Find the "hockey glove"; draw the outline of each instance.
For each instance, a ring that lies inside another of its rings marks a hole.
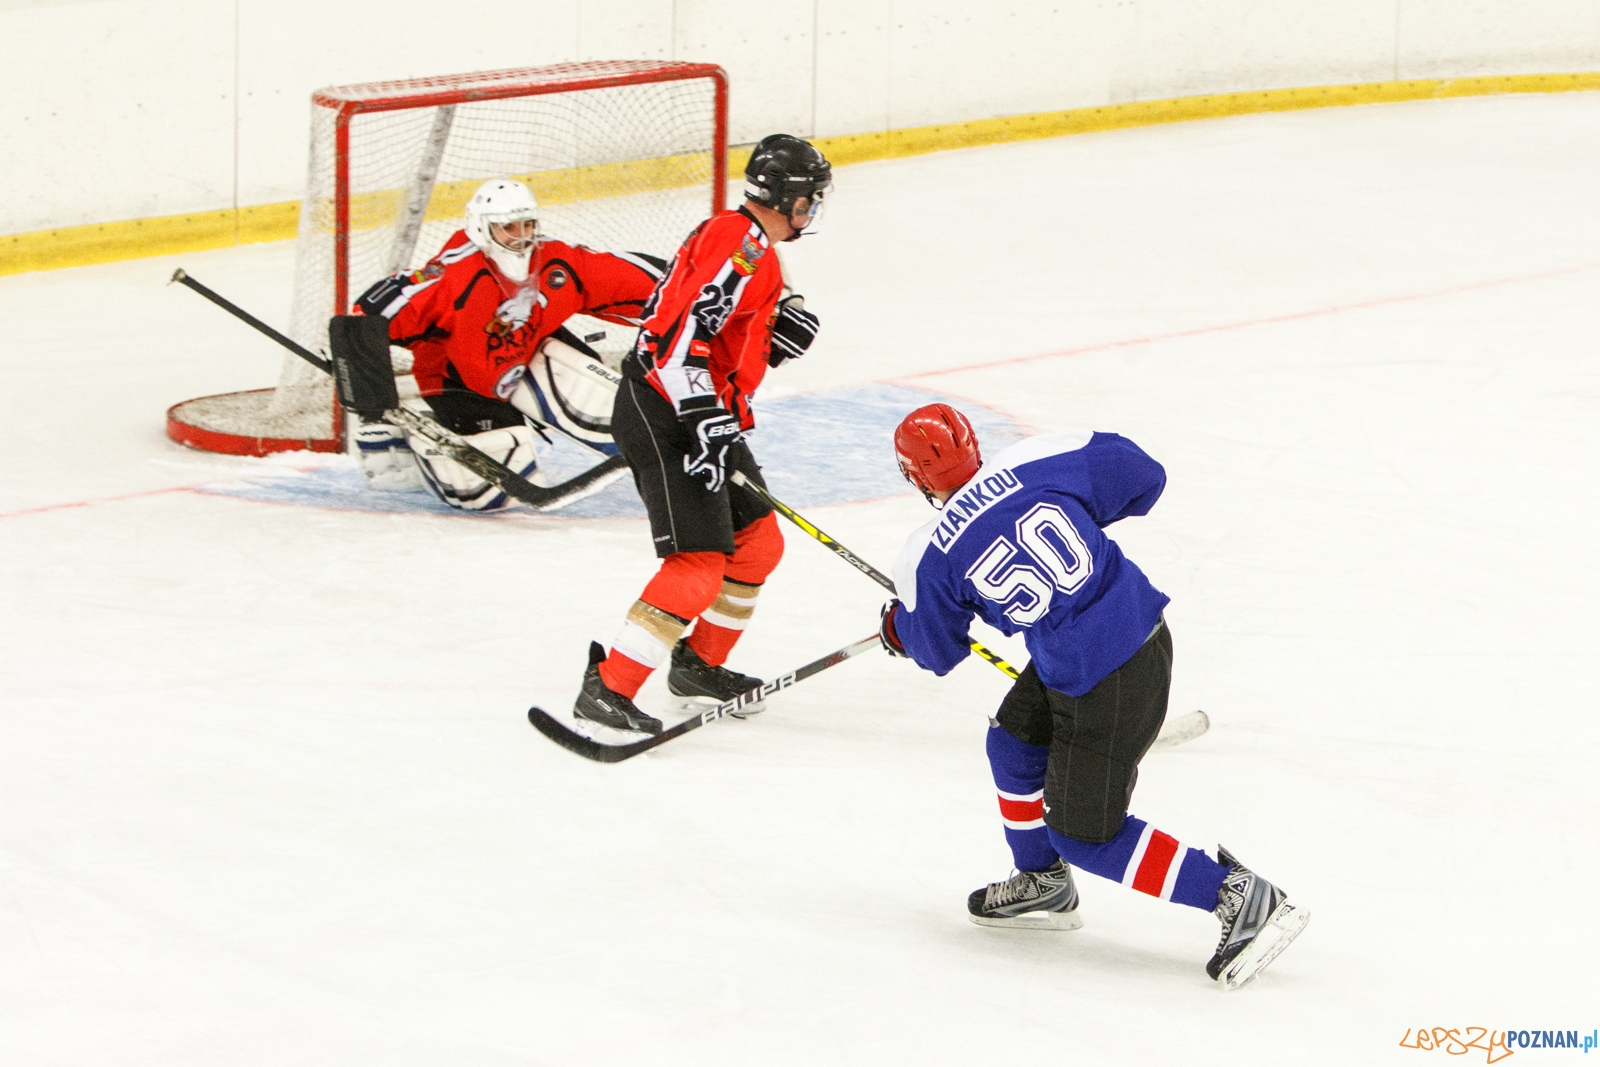
[[[818,317],[804,309],[804,297],[794,294],[779,303],[777,318],[773,326],[768,361],[770,367],[775,368],[787,360],[800,358],[811,345],[819,328]]]
[[[690,433],[697,451],[683,457],[684,472],[693,477],[705,477],[707,492],[717,493],[725,485],[727,451],[740,438],[741,430],[736,419],[720,406],[694,409],[682,413],[680,417]]]
[[[898,599],[893,599],[882,607],[880,614],[880,624],[879,635],[885,649],[891,656],[910,658],[897,635],[894,622],[896,614],[903,607]]]

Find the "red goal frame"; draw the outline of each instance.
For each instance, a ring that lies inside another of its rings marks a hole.
[[[714,214],[726,208],[728,137],[728,75],[718,64],[657,60],[581,61],[577,62],[325,88],[312,93],[312,106],[334,111],[335,174],[334,179],[334,308],[347,308],[349,303],[350,181],[350,129],[352,120],[360,114],[707,78],[713,86],[712,188],[709,213]],[[335,393],[328,438],[303,439],[232,433],[205,427],[185,419],[185,407],[242,395],[227,394],[182,402],[167,410],[166,433],[175,442],[208,451],[256,457],[283,451],[341,452],[344,448],[344,415]]]

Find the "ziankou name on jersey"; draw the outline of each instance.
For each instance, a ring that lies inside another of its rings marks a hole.
[[[1021,488],[1020,480],[1014,471],[1008,468],[1004,468],[973,483],[944,503],[942,518],[932,535],[932,543],[946,553],[958,536],[963,526],[975,519],[991,506]]]

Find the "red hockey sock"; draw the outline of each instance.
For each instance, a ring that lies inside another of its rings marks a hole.
[[[719,666],[725,663],[753,613],[762,583],[776,566],[783,553],[783,540],[774,514],[769,513],[735,533],[735,553],[726,557],[720,589],[714,601],[701,612],[693,630],[685,639],[685,644],[710,666]]]
[[[632,699],[653,670],[663,664],[691,620],[715,601],[725,557],[722,553],[676,553],[665,558],[641,597],[629,611],[622,628],[613,641],[610,653],[600,668],[601,680],[612,690]]]
[[[680,618],[692,620],[713,603],[717,596],[727,556],[714,552],[673,553],[662,560],[658,572],[645,587],[640,601]]]
[[[652,667],[639,662],[616,650],[612,649],[605,660],[600,664],[599,673],[602,681],[610,690],[632,699],[636,696],[639,690],[652,672]]]
[[[710,666],[720,666],[725,662],[742,633],[742,629],[731,629],[708,621],[707,617],[702,614],[692,631],[683,642]]]

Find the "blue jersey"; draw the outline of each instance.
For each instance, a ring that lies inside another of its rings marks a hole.
[[[938,517],[911,535],[893,570],[903,609],[895,616],[896,633],[912,658],[921,666],[943,676],[970,653],[969,625],[974,614],[1008,635],[1022,632],[1036,671],[1046,687],[1079,697],[1128,660],[1151,634],[1168,600],[1101,530],[1125,516],[1146,514],[1165,488],[1164,469],[1131,441],[1114,434],[1075,431],[1031,437],[993,456],[945,505]]]

